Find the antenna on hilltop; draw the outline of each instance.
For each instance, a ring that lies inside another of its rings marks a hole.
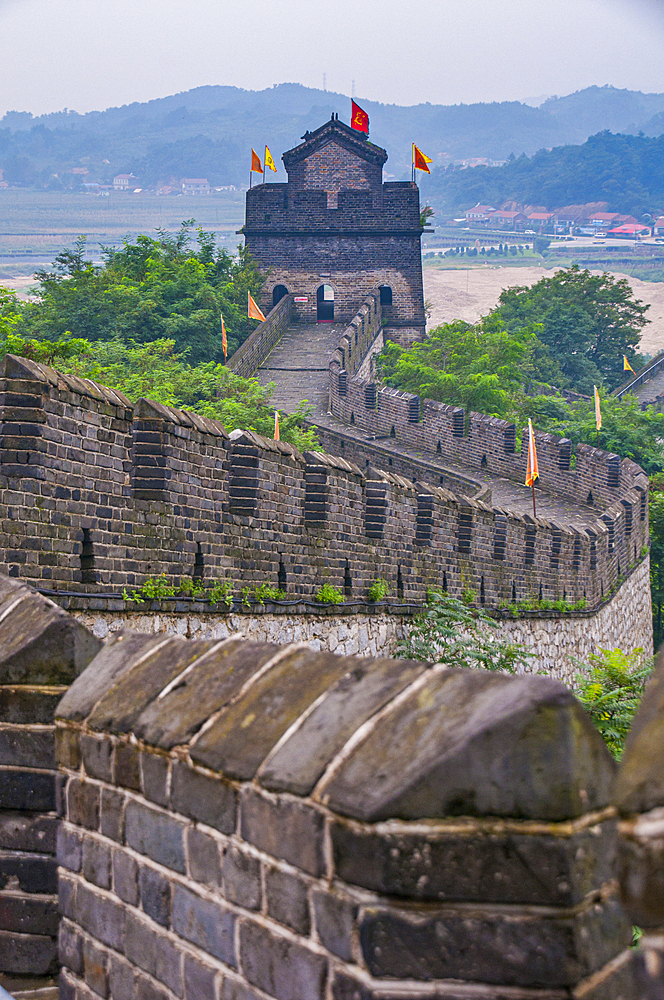
[[[325,91],[327,90],[326,81],[326,74],[324,71],[323,76],[323,90]]]

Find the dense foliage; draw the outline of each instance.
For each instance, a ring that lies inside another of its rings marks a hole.
[[[644,657],[642,648],[627,654],[618,648],[613,650],[603,649],[589,657],[590,663],[583,673],[577,674],[574,693],[584,706],[614,756],[619,759],[623,752],[625,740],[640,702],[653,666],[653,659]]]
[[[390,341],[379,357],[380,370],[388,384],[438,400],[504,416],[513,411],[525,385],[533,380],[590,395],[594,383],[612,388],[623,380],[623,354],[636,366],[636,352],[647,308],[634,298],[628,282],[607,273],[598,276],[575,266],[560,270],[529,287],[513,287],[502,292],[498,307],[475,326],[459,321],[444,325],[430,332],[424,342],[405,349]]]
[[[15,332],[27,338],[57,340],[66,334],[91,341],[130,340],[143,344],[164,339],[172,340],[178,353],[188,350],[188,359],[192,364],[223,360],[220,319],[223,314],[227,331],[229,355],[248,337],[246,312],[247,290],[257,295],[264,280],[242,247],[236,257],[217,247],[214,235],[199,229],[192,245],[193,220],[183,224],[178,234],[158,233],[157,239],[140,234],[134,241],[126,240],[120,250],[107,249],[101,266],[84,259],[85,239],[80,237],[73,250],[65,249],[55,259],[53,269],[37,271],[38,291],[36,301],[22,305]]]
[[[409,628],[407,637],[398,643],[397,654],[412,659],[442,662],[451,667],[477,668],[514,673],[526,665],[530,656],[520,645],[507,642],[494,635],[499,623],[480,608],[471,607],[471,603],[475,596],[472,592],[467,593],[465,601],[450,597],[444,591],[429,589],[424,610],[414,618]]]
[[[604,131],[592,136],[581,145],[566,145],[551,149],[542,149],[530,158],[524,155],[511,159],[502,167],[479,166],[467,171],[453,166],[434,170],[426,192],[440,213],[453,214],[479,203],[497,207],[508,201],[552,209],[570,205],[601,201],[608,203],[608,210],[641,217],[646,213],[659,213],[664,210],[664,135],[617,135]]]

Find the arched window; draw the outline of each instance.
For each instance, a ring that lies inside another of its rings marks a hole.
[[[285,296],[289,294],[288,290],[286,286],[282,284],[279,284],[274,287],[273,292],[273,307]]]
[[[381,308],[383,315],[387,317],[391,316],[393,297],[391,287],[384,285],[379,287]]]
[[[317,322],[334,322],[334,291],[331,285],[327,284],[322,284],[317,291]]]

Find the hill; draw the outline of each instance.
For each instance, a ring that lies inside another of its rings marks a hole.
[[[506,202],[541,206],[551,210],[570,205],[602,201],[607,203],[608,210],[641,217],[646,213],[658,214],[664,211],[664,134],[654,138],[641,135],[613,134],[606,131],[593,136],[581,145],[568,145],[538,152],[532,157],[520,156],[501,167],[489,168],[481,166],[464,170],[453,167],[434,170],[425,190],[440,215],[450,215],[479,203],[497,207]]]
[[[277,158],[307,130],[317,127],[335,110],[346,120],[349,112],[349,97],[290,83],[257,92],[222,86],[202,87],[157,100],[84,114],[66,111],[34,118],[28,113],[8,112],[0,122],[0,166],[8,183],[59,188],[80,185],[84,180],[108,183],[117,172],[134,172],[145,186],[183,176],[207,176],[215,186],[247,183],[247,152],[252,145],[259,150],[266,141]],[[411,142],[416,141],[441,166],[472,157],[504,159],[511,155],[531,155],[540,149],[582,142],[598,130],[651,135],[664,134],[664,94],[647,94],[608,87],[591,87],[571,95],[547,100],[540,108],[514,102],[447,106],[427,104],[405,107],[360,100],[371,116],[371,140],[389,148],[388,172],[399,179],[409,175]]]

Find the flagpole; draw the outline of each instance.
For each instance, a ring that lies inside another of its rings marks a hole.
[[[265,146],[264,158],[263,163],[263,177],[262,184],[265,184],[266,164],[266,160],[267,146]]]
[[[533,510],[533,514],[535,518],[537,517],[536,512],[535,484],[534,478],[531,483],[532,492]]]

